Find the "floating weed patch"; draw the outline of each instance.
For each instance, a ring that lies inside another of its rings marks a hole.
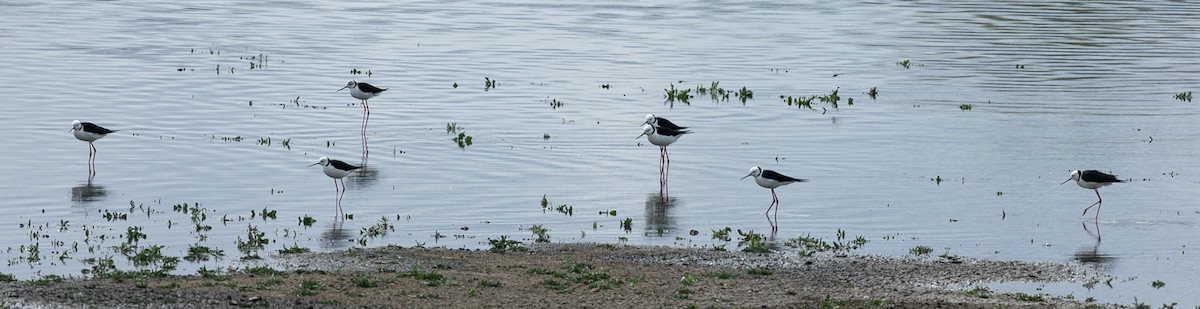
[[[277,215],[277,210],[272,210],[268,211],[265,207],[261,212],[257,212],[253,210],[251,212],[251,219],[253,219],[257,216],[261,215],[262,219],[264,220],[268,218],[272,219],[276,219]],[[272,195],[276,192],[273,188],[272,190]]]
[[[529,229],[532,233],[535,238],[535,242],[542,243],[546,243],[550,242],[550,236],[548,235],[549,229],[545,228],[541,225],[532,225]]]
[[[564,214],[568,216],[573,216],[573,206],[567,205],[568,204],[563,204],[556,206],[551,206],[551,203],[547,199],[546,195],[543,195],[542,199],[540,204],[544,213],[552,209],[557,212]]]
[[[973,106],[970,104],[960,104],[959,108],[961,109],[959,110],[967,111],[972,110]]]
[[[191,262],[208,261],[211,259],[218,259],[224,256],[224,251],[219,249],[212,249],[208,247],[199,245],[189,245],[188,254],[183,259]]]
[[[236,136],[232,137],[221,137],[220,140],[227,142],[240,142],[244,139],[243,138],[239,136]],[[214,136],[213,134],[212,139],[216,139],[216,138],[215,134]]]
[[[464,133],[458,133],[458,135],[450,140],[454,141],[460,148],[472,145],[472,141],[473,137]]]
[[[712,239],[724,241],[731,241],[729,234],[732,230],[730,227],[725,227],[725,228],[712,231]]]
[[[686,104],[690,104],[690,99],[693,97],[690,93],[692,89],[682,89],[676,88],[674,84],[670,84],[668,89],[664,89],[664,97],[666,102],[672,104],[677,101]]]
[[[630,233],[632,230],[632,219],[627,217],[627,218],[623,220],[620,224],[622,229],[627,233]]]
[[[920,256],[927,255],[933,251],[932,247],[921,245],[912,248],[910,248],[909,253],[915,255]]]
[[[250,225],[247,230],[245,241],[239,236],[236,242],[237,247],[243,254],[248,255],[263,249],[265,245],[269,244],[270,240],[266,238],[264,232],[259,231],[257,227]]]
[[[1192,100],[1192,92],[1188,91],[1190,92],[1182,92],[1178,93],[1175,95],[1175,99],[1182,101],[1191,102]]]
[[[298,218],[299,224],[306,227],[312,226],[316,221],[315,219],[310,216],[306,215]]]
[[[447,123],[446,126],[446,134],[450,134],[457,133],[461,131],[466,129],[461,126],[460,126],[455,122],[451,122],[453,123]]]
[[[912,64],[913,64],[910,60],[906,59],[905,60],[898,62],[897,63],[897,64],[905,69],[909,69]]]
[[[780,99],[782,100],[790,106],[794,105],[801,109],[805,109],[814,110],[812,104],[814,100],[826,103],[830,106],[835,109],[839,108],[839,104],[841,101],[841,96],[839,95],[840,87],[836,88],[828,94],[824,95],[798,96],[790,96],[780,95]],[[847,102],[849,105],[853,105],[853,99],[849,98]]]
[[[1165,284],[1164,282],[1159,280],[1156,280],[1152,282],[1151,285],[1153,288],[1157,289],[1161,288],[1165,286]]]
[[[485,82],[484,87],[485,85],[484,91],[488,91],[491,89],[495,89],[499,84],[497,80],[491,79],[489,77],[485,77]]]
[[[763,240],[764,236],[760,234],[749,231],[744,232],[740,229],[736,231],[742,237],[737,246],[743,247],[742,252],[767,253],[771,251],[766,245],[765,241]]]
[[[365,227],[361,229],[360,234],[359,244],[365,246],[367,242],[367,239],[371,239],[386,236],[389,231],[394,231],[394,227],[389,222],[387,216],[382,216],[379,222],[369,227]]]
[[[875,100],[876,99],[878,95],[878,91],[876,87],[872,87],[865,93],[873,100]]]
[[[350,74],[353,75],[365,75],[369,77],[373,74],[371,70],[369,70],[369,69],[365,71],[355,68],[350,70]]]
[[[529,250],[518,240],[508,239],[505,235],[501,235],[499,239],[493,239],[489,238],[488,241],[491,246],[488,251],[495,253],[518,252],[525,252]]]
[[[560,107],[562,107],[564,102],[556,99],[550,99],[549,101],[545,101],[543,102],[548,102],[552,109],[556,109]]]

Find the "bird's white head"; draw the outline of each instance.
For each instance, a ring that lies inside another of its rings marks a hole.
[[[744,179],[748,177],[757,177],[761,175],[762,174],[762,170],[759,166],[755,166],[750,169],[750,170],[749,174],[740,179]]]
[[[652,114],[647,114],[645,118],[645,124],[655,125],[657,122],[656,117]]]
[[[653,125],[649,124],[645,124],[644,126],[643,124],[643,133],[635,138],[635,139],[639,138],[643,136],[647,136],[654,133],[655,129]]]
[[[1070,174],[1070,178],[1059,184],[1061,185],[1073,180],[1075,181],[1079,181],[1081,176],[1081,171],[1079,170],[1072,170]]]
[[[323,166],[327,166],[331,163],[330,162],[328,157],[321,157],[318,162],[308,165],[310,166],[319,165]]]
[[[353,80],[351,80],[347,82],[345,86],[338,90],[339,91],[347,89],[356,87],[357,86],[357,82]]]
[[[82,130],[83,128],[82,122],[81,122],[78,120],[74,120],[72,124],[72,128],[71,131],[73,131]]]

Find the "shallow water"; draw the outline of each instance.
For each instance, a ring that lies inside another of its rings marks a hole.
[[[159,3],[38,1],[1,3],[0,98],[6,145],[0,152],[7,163],[0,195],[13,214],[0,219],[7,273],[23,278],[81,274],[86,259],[115,256],[122,269],[136,269],[115,249],[135,226],[147,235],[138,245],[163,245],[164,255],[185,256],[190,245],[225,250],[222,261],[181,262],[177,274],[224,267],[242,257],[236,245],[255,229],[271,242],[254,252],[267,257],[286,247],[333,250],[390,244],[482,248],[502,235],[532,243],[531,225],[546,227],[551,241],[738,248],[736,242],[712,240],[712,231],[727,227],[764,233],[770,192],[740,178],[755,164],[812,182],[781,187],[777,244],[802,234],[834,241],[839,230],[871,241],[856,252],[903,256],[916,246],[933,247],[934,253],[998,259],[1088,263],[1116,278],[1100,284],[994,284],[996,289],[1126,303],[1200,305],[1190,287],[1200,284],[1195,256],[1200,170],[1194,164],[1200,136],[1195,103],[1174,100],[1175,93],[1197,90],[1199,5],[1173,2],[892,2],[820,3],[708,1],[677,3],[596,4],[588,2],[415,2],[402,5],[311,1],[284,3]],[[350,78],[390,89],[369,103],[367,172],[348,178],[344,206],[355,219],[334,223],[331,180],[310,164],[322,156],[362,164],[362,107],[340,87]],[[667,203],[658,194],[655,147],[634,139],[647,112],[667,117],[696,131],[670,147],[672,163]],[[1100,169],[1132,181],[1103,188],[1104,206],[1098,222],[1079,214],[1096,196],[1064,181],[1070,169]],[[692,88],[715,81],[728,90],[751,89],[755,97],[744,103],[697,96],[688,104],[663,102],[665,87]],[[96,176],[89,183],[86,145],[66,133],[75,118],[120,131],[97,142]],[[836,88],[843,99],[838,109],[815,100],[812,111],[787,105],[779,96],[827,95]],[[185,203],[206,208],[208,231],[197,231],[190,215],[171,209]],[[460,149],[445,130],[449,122],[461,127],[474,143]],[[389,218],[386,236],[365,236],[382,218]],[[262,209],[277,211],[276,220],[251,215]],[[106,220],[104,212],[128,213],[125,220]],[[317,219],[311,227],[298,223],[304,215]],[[864,93],[874,86],[880,93],[876,100]],[[566,203],[571,216],[552,209]],[[485,90],[485,77],[500,83]],[[543,195],[553,208],[541,209]]]

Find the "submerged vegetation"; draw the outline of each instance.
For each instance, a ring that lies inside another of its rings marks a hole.
[[[732,96],[745,105],[747,100],[753,99],[753,91],[744,86],[740,89],[734,90],[728,90],[720,86],[720,81],[712,81],[708,86],[698,85],[693,88],[677,88],[675,83],[670,84],[668,88],[664,89],[664,98],[667,103],[673,103],[677,101],[686,104],[690,104],[690,100],[696,96],[708,96],[713,102],[720,102],[729,101]],[[677,84],[682,84],[686,82],[681,80]],[[695,90],[695,96],[691,93]]]

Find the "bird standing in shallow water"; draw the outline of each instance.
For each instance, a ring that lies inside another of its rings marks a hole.
[[[1096,207],[1097,211],[1095,217],[1097,221],[1102,201],[1098,188],[1109,185],[1113,183],[1119,183],[1124,182],[1113,175],[1094,170],[1072,170],[1069,178],[1059,185],[1074,180],[1082,188],[1095,190],[1098,200],[1084,210],[1083,215],[1086,215],[1087,211],[1092,207]]]
[[[356,170],[362,168],[359,166],[354,166],[339,160],[335,160],[325,157],[321,157],[318,162],[314,163],[308,166],[318,165],[322,165],[324,173],[333,179],[335,186],[335,191],[336,217],[341,218],[344,214],[341,204],[346,188],[342,178],[346,177]],[[342,183],[339,189],[339,182]]]
[[[116,131],[107,129],[89,122],[82,122],[78,120],[73,121],[71,131],[76,138],[89,143],[89,158],[88,162],[89,166],[89,176],[94,175],[94,160],[97,150],[94,146],[94,141],[104,137],[108,134]]]
[[[761,169],[760,167],[755,166],[750,169],[749,174],[741,178],[754,177],[755,182],[760,186],[771,190],[773,200],[765,213],[772,226],[772,231],[777,231],[777,221],[778,205],[779,201],[774,190],[775,188],[797,182],[807,182],[807,179],[800,179],[787,176],[774,171]],[[775,210],[775,220],[772,222],[770,213],[773,207]]]
[[[363,148],[363,161],[365,164],[369,150],[367,143],[366,130],[368,125],[370,112],[369,111],[368,100],[378,95],[387,90],[386,88],[382,89],[366,83],[361,83],[350,79],[345,86],[338,90],[339,91],[349,88],[352,97],[362,100],[362,105],[364,109],[363,119],[361,129],[361,140]]]
[[[662,127],[657,127],[651,124],[643,124],[643,133],[637,137],[646,136],[649,142],[660,147],[660,192],[666,191],[667,177],[669,173],[669,167],[670,159],[666,147],[676,141],[682,136],[692,132],[685,130],[679,130]]]

